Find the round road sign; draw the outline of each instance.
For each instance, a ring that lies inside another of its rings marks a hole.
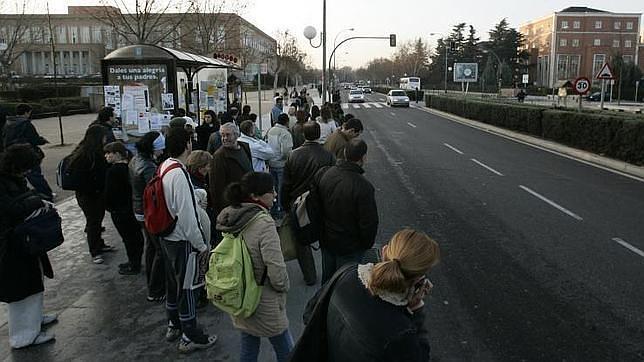
[[[574,82],[574,87],[577,93],[582,95],[587,93],[590,91],[591,83],[589,79],[585,77],[579,77],[581,78],[577,78]]]

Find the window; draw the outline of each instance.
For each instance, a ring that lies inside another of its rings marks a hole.
[[[557,79],[561,80],[566,79],[572,79],[577,77],[579,72],[580,56],[578,55],[558,55],[557,66]]]
[[[580,21],[574,21],[573,24],[573,28],[576,29],[580,29]]]
[[[626,63],[633,63],[633,56],[631,55],[623,55],[623,62]]]
[[[597,74],[600,71],[604,64],[606,60],[606,58],[605,54],[594,54],[593,63],[593,75]]]
[[[572,47],[579,47],[579,39],[573,39],[572,42]]]
[[[567,45],[567,39],[560,39],[560,47],[566,47]]]
[[[632,46],[632,41],[630,40],[625,40],[624,43],[624,47],[627,48],[631,48]]]
[[[626,29],[629,30],[633,30],[633,22],[627,22],[626,25]]]
[[[561,29],[568,29],[569,25],[568,26],[568,21],[564,21],[566,20],[562,21],[561,22]]]
[[[57,43],[62,44],[66,44],[67,42],[67,28],[63,26],[59,26],[61,27],[57,27],[56,33],[56,37]]]
[[[620,30],[621,28],[621,22],[617,21],[615,22],[614,23],[614,29],[616,30]]]
[[[546,56],[542,57],[538,57],[537,68],[537,83],[540,85],[548,85],[549,81],[549,56]]]
[[[618,40],[613,40],[613,42],[612,46],[616,48],[619,48],[620,46],[620,41]]]
[[[33,43],[40,44],[44,43],[43,42],[42,34],[42,30],[41,28],[36,26],[32,26],[31,29],[32,39]]]
[[[93,43],[102,43],[102,35],[101,28],[100,26],[96,26],[92,28],[92,37]]]
[[[602,27],[602,21],[595,21],[595,29],[601,29]]]
[[[80,42],[86,44],[90,43],[90,27],[88,26],[84,26],[80,28],[81,32],[81,37]]]
[[[78,27],[72,26],[74,27],[70,27],[69,32],[69,33],[71,37],[71,43],[74,44],[78,43],[79,39],[78,32]]]
[[[599,39],[594,39],[593,45],[596,46],[601,46],[601,40]]]

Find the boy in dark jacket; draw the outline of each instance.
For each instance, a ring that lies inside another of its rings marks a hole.
[[[106,172],[105,193],[105,207],[110,213],[113,222],[119,234],[122,238],[125,246],[128,258],[128,262],[119,265],[119,273],[123,275],[137,275],[140,271],[144,240],[140,227],[135,217],[132,207],[132,191],[129,176],[129,170],[128,166],[129,158],[129,153],[125,146],[119,142],[114,142],[107,144],[104,148],[106,161],[111,165]]]

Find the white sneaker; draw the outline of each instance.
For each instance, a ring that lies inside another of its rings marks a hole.
[[[178,348],[180,353],[189,353],[197,350],[209,348],[215,344],[217,340],[217,335],[212,335],[208,336],[204,343],[198,343],[194,341],[189,340],[184,336],[179,343]]]
[[[100,255],[98,255],[93,257],[92,262],[95,264],[103,264],[104,262],[104,260],[102,256]]]

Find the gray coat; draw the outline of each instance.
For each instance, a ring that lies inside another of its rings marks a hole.
[[[248,203],[243,203],[240,207],[228,206],[217,216],[217,229],[223,232],[235,233],[244,230],[242,235],[251,257],[256,281],[260,282],[266,268],[266,277],[259,304],[254,314],[248,318],[233,317],[233,323],[235,327],[251,335],[261,337],[271,337],[281,334],[288,328],[289,324],[286,312],[286,298],[290,285],[286,265],[284,261],[279,238],[274,221],[264,208],[256,204]],[[255,219],[251,224],[247,224],[259,211],[266,214]]]
[[[145,187],[149,181],[153,178],[157,168],[157,166],[153,160],[140,154],[135,155],[129,163],[130,180],[132,189],[132,201],[134,213],[137,215],[143,215],[143,195]]]

